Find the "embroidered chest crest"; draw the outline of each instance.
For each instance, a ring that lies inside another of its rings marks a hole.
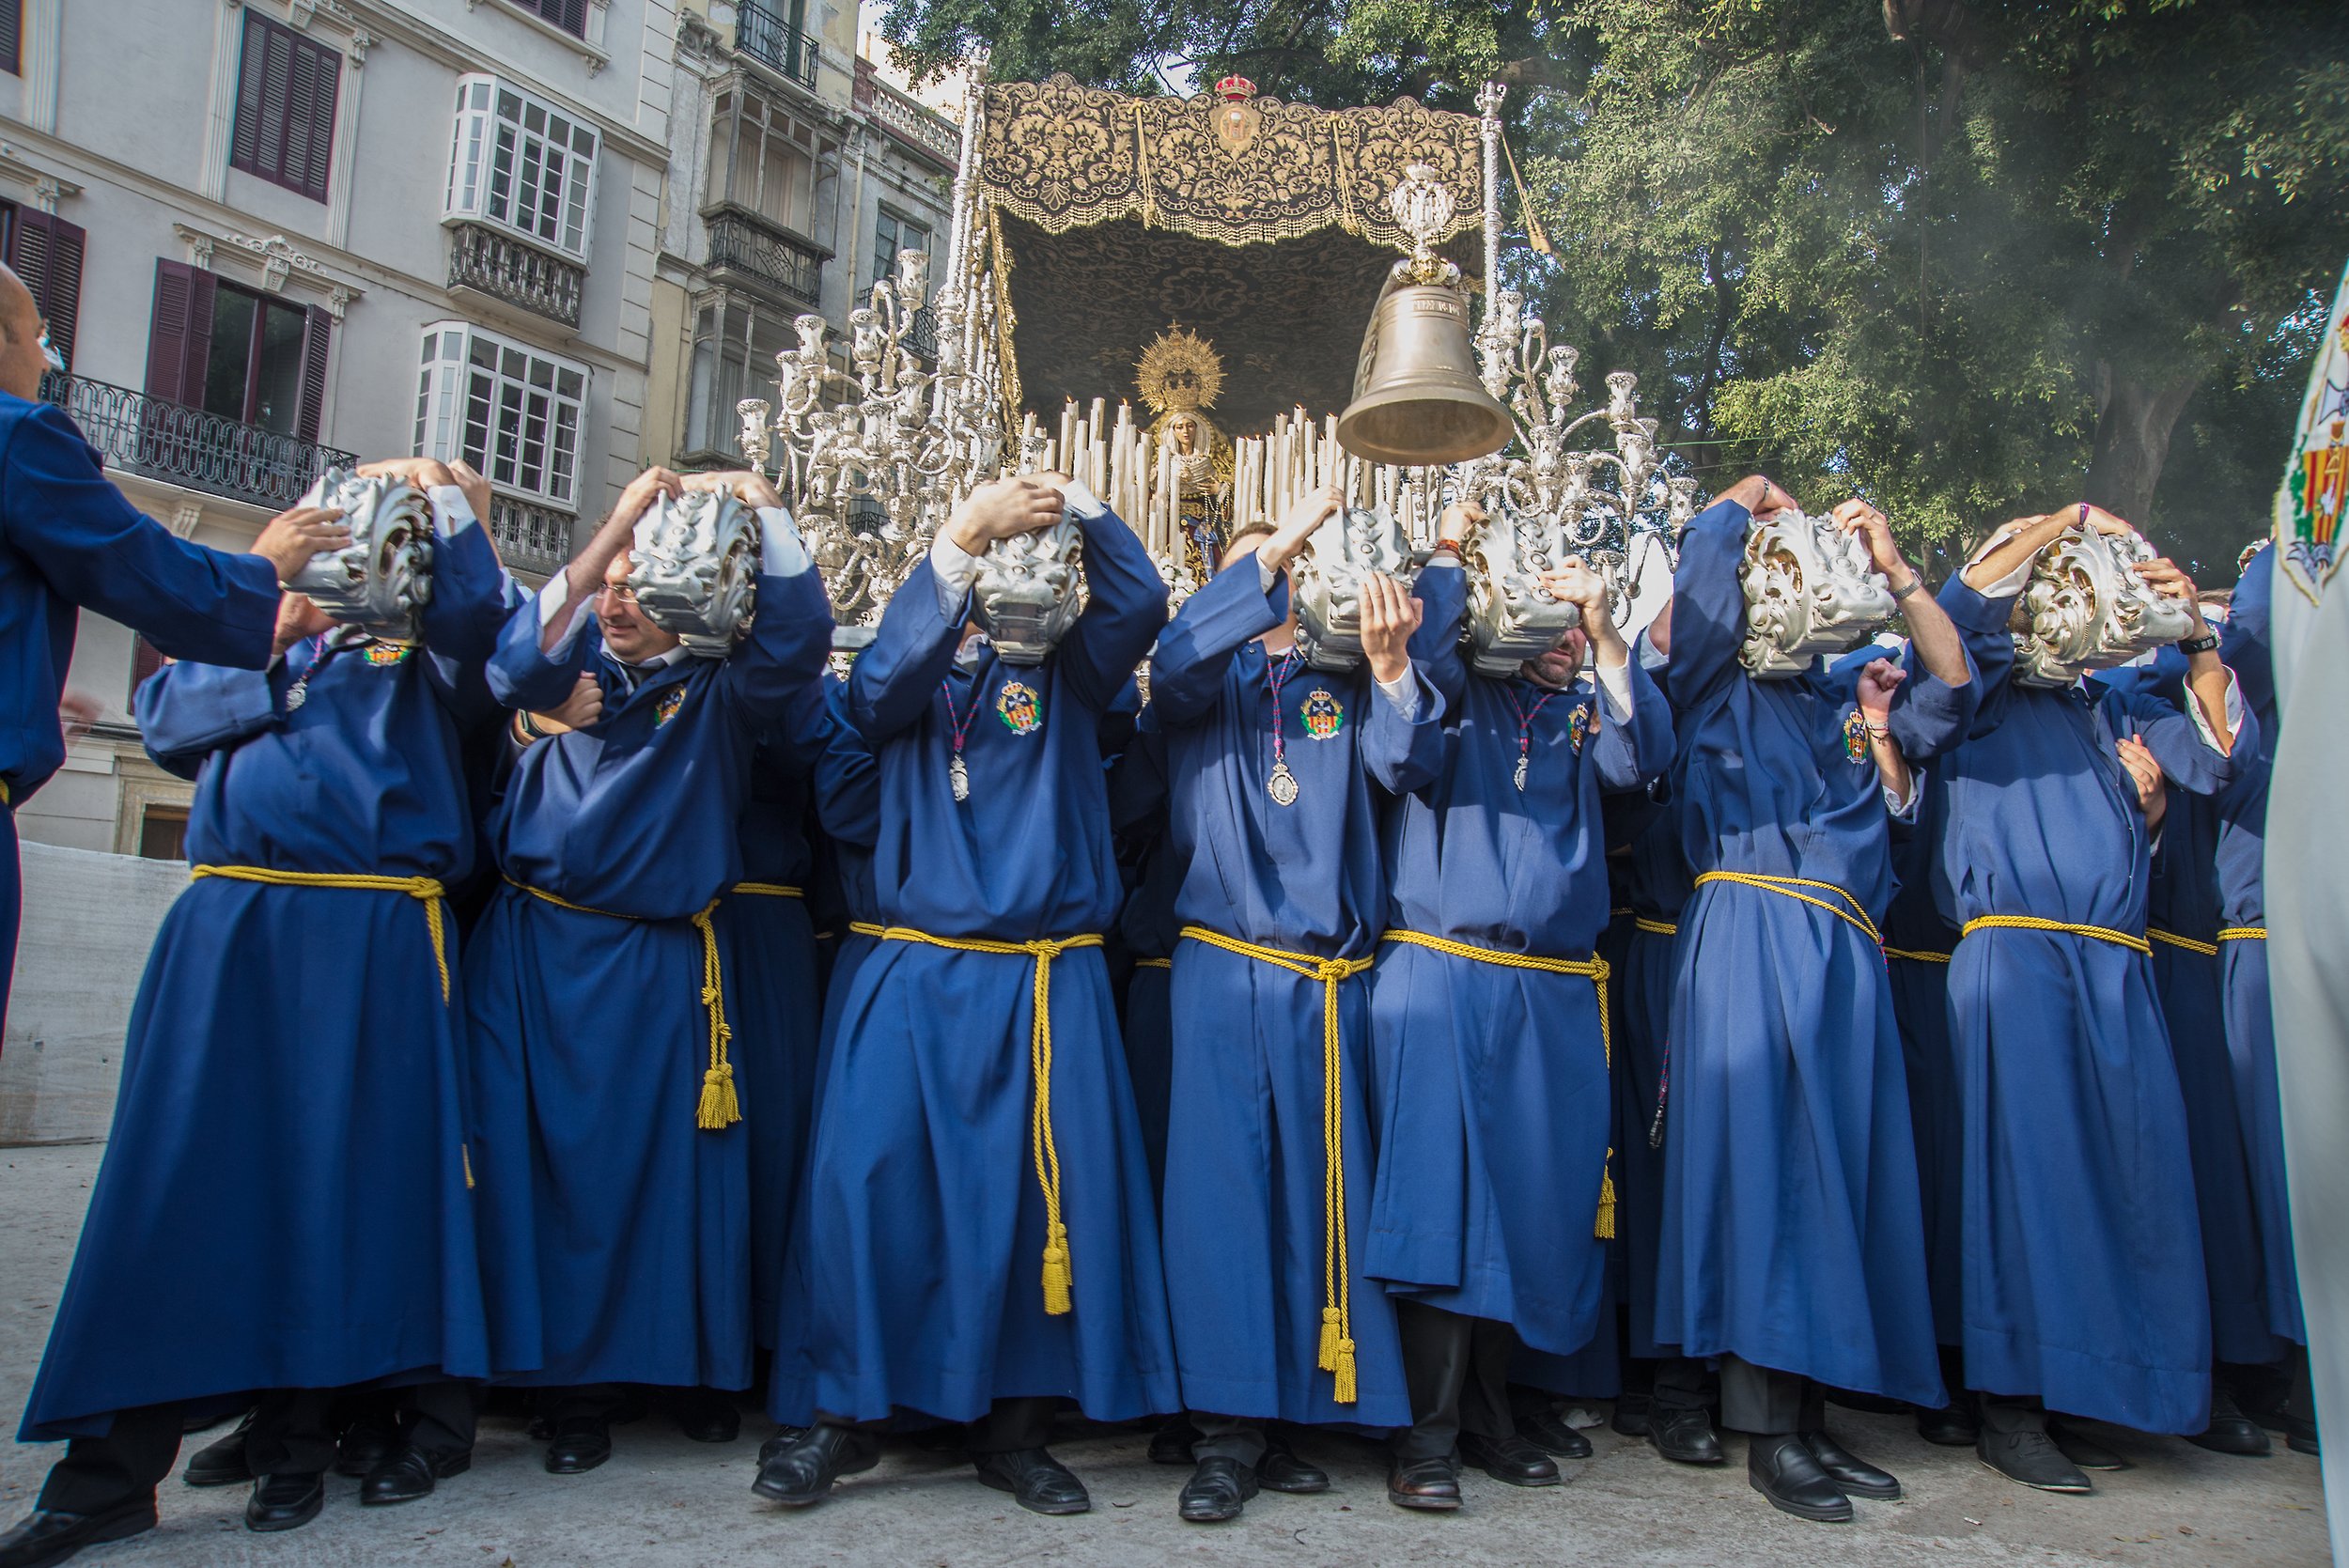
[[[411,644],[380,641],[368,644],[365,651],[365,658],[367,664],[373,667],[397,667],[408,660],[413,650]]]
[[[1597,732],[1599,725],[1599,716],[1595,706],[1587,703],[1578,706],[1568,719],[1567,735],[1574,752],[1579,754],[1587,739]]]
[[[686,694],[682,685],[671,689],[662,694],[656,704],[654,724],[656,729],[663,727],[677,716],[684,705]]]
[[[1856,705],[1847,716],[1843,726],[1845,750],[1849,759],[1854,762],[1863,761],[1869,753],[1865,722],[1861,711]]]
[[[1302,726],[1308,737],[1317,741],[1331,740],[1339,735],[1345,725],[1345,709],[1327,689],[1315,689],[1305,697],[1300,715]]]
[[[1029,736],[1040,729],[1043,720],[1040,695],[1033,689],[1020,681],[1008,681],[1000,690],[995,706],[1000,720],[1008,731],[1017,736]]]

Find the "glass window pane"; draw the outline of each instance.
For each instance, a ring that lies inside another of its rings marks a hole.
[[[299,422],[306,323],[304,312],[273,303],[262,303],[261,342],[253,375],[252,422],[278,434],[294,435]]]
[[[240,423],[244,420],[252,354],[252,332],[258,300],[237,289],[221,286],[215,289],[210,341],[202,394],[202,407],[207,411]]]
[[[577,400],[583,396],[583,377],[576,371],[565,370],[557,378],[557,394],[565,399]]]

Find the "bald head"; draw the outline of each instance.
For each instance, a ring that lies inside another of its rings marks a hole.
[[[0,265],[0,391],[29,401],[38,396],[41,377],[48,364],[40,343],[45,329],[39,308],[26,286],[12,270]]]

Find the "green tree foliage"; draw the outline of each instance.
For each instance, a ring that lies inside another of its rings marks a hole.
[[[2263,527],[2323,306],[2349,241],[2349,7],[2328,0],[1591,0],[1470,5],[1453,0],[1080,0],[1075,8],[962,0],[896,0],[885,28],[921,67],[989,46],[997,77],[1070,71],[1093,83],[1145,91],[1179,65],[1204,83],[1238,70],[1270,94],[1329,104],[1380,101],[1403,92],[1461,109],[1487,76],[1510,82],[1509,131],[1555,255],[1512,251],[1513,279],[1590,369],[1632,368],[1677,456],[1709,480],[1763,468],[1821,505],[1857,489],[1887,506],[1914,544],[1947,548],[1985,524],[2086,494],[2138,520],[2222,582],[2238,544]]]

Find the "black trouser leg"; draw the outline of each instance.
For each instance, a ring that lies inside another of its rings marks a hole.
[[[1476,1320],[1408,1298],[1394,1302],[1405,1375],[1414,1424],[1394,1439],[1394,1454],[1401,1461],[1448,1457],[1454,1452],[1462,1421],[1462,1396],[1470,1376],[1474,1349]]]
[[[1686,1357],[1665,1357],[1654,1362],[1653,1402],[1658,1412],[1703,1408],[1713,1404],[1713,1377],[1703,1361]]]
[[[972,1425],[971,1449],[974,1454],[997,1454],[1046,1448],[1059,1400],[1051,1397],[1022,1397],[994,1399],[987,1416]]]
[[[144,1499],[151,1504],[156,1486],[170,1473],[181,1442],[181,1405],[172,1403],[117,1412],[106,1436],[71,1438],[65,1455],[51,1468],[37,1503],[39,1509],[86,1515],[102,1514]]]
[[[403,1435],[415,1448],[437,1461],[472,1452],[475,1437],[476,1389],[471,1382],[445,1378],[403,1389]]]
[[[1515,1435],[1516,1425],[1508,1372],[1516,1343],[1515,1331],[1508,1324],[1478,1318],[1472,1320],[1468,1374],[1460,1389],[1458,1405],[1460,1430],[1481,1436],[1496,1439]]]
[[[1720,1358],[1722,1424],[1734,1430],[1763,1436],[1791,1435],[1801,1430],[1807,1414],[1816,1423],[1823,1400],[1806,1379],[1797,1374],[1758,1366],[1731,1354]]]
[[[1252,1470],[1260,1464],[1266,1452],[1265,1422],[1256,1419],[1223,1416],[1193,1411],[1190,1418],[1201,1436],[1191,1448],[1194,1461],[1216,1457],[1232,1459]]]
[[[258,1399],[252,1426],[245,1436],[249,1467],[257,1476],[320,1474],[332,1467],[336,1454],[336,1436],[331,1416],[337,1390],[299,1389],[266,1391]]]

